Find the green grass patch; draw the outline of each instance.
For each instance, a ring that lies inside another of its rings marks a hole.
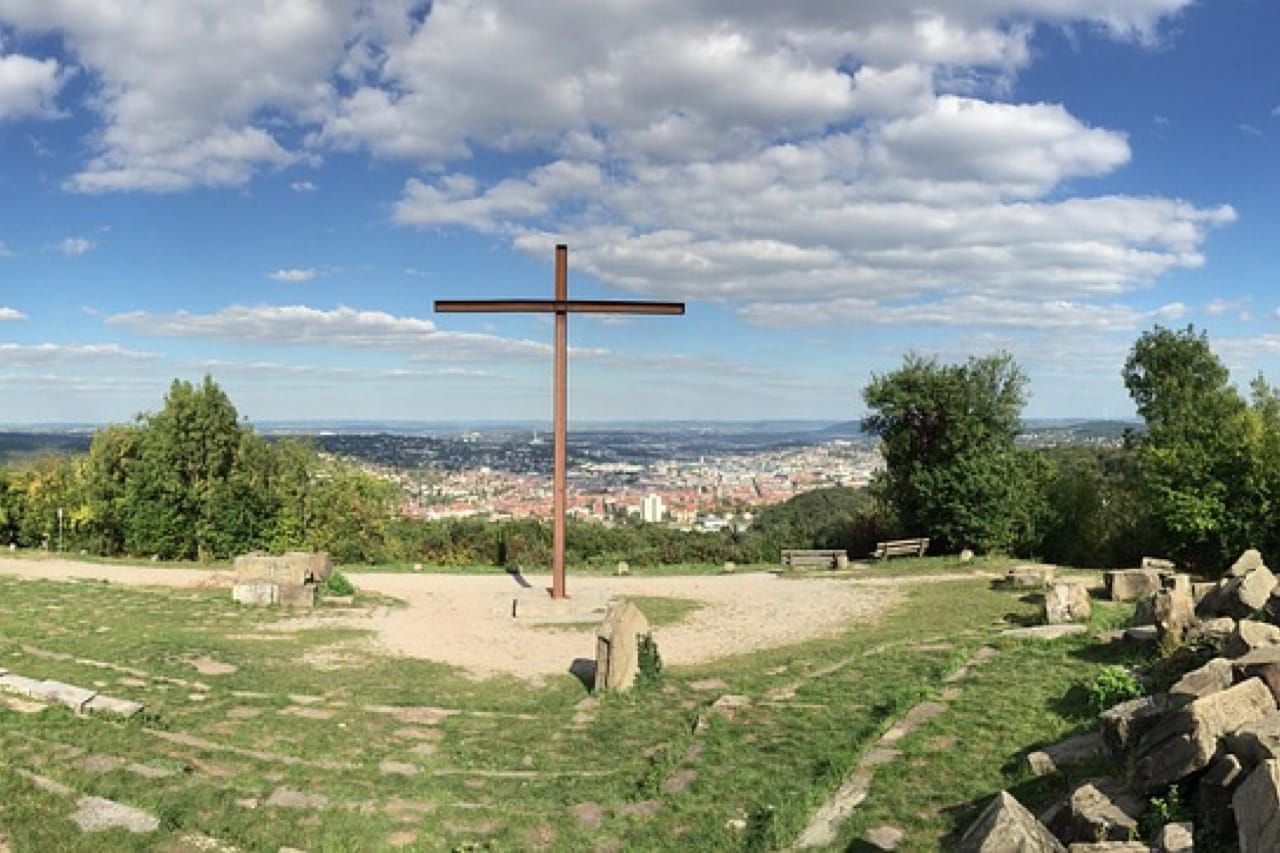
[[[663,596],[638,596],[630,595],[625,598],[634,604],[647,618],[651,627],[655,628],[678,624],[703,607],[703,603],[693,599]]]
[[[902,741],[899,762],[877,773],[873,791],[844,832],[841,849],[877,823],[891,822],[907,830],[906,850],[938,850],[988,796],[1007,786],[1032,806],[1064,788],[1066,779],[1030,780],[1020,764],[1025,751],[1082,728],[1089,718],[1086,685],[1106,665],[1126,662],[1084,638],[1047,643],[1001,641],[997,631],[1012,621],[1033,619],[1037,606],[980,578],[906,585],[900,605],[875,621],[851,625],[841,635],[689,667],[664,665],[660,687],[600,697],[585,711],[583,685],[567,672],[536,685],[508,677],[476,681],[445,665],[376,654],[358,628],[325,626],[284,633],[269,630],[287,611],[235,606],[225,590],[134,589],[101,582],[58,583],[0,578],[0,666],[29,677],[62,680],[147,704],[145,717],[124,723],[51,709],[34,715],[0,710],[0,822],[14,850],[121,850],[173,846],[195,831],[243,849],[386,849],[410,836],[421,850],[485,844],[490,849],[744,850],[786,846],[884,730],[918,701],[939,698],[943,678],[989,642],[1001,652],[962,683],[947,712]],[[118,831],[82,835],[70,820],[76,799],[42,790],[19,771],[40,774],[77,792],[125,802],[159,816],[162,829],[143,840]],[[655,626],[678,624],[700,606],[690,599],[644,596],[633,599]],[[746,697],[746,704],[720,713],[710,706],[726,693]],[[274,805],[290,791],[312,798],[309,808]],[[923,561],[914,567],[924,574],[951,572],[947,560]]]

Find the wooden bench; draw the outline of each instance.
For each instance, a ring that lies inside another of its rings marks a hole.
[[[842,549],[784,549],[781,553],[782,565],[792,568],[811,566],[818,566],[834,569],[844,569],[848,567],[848,558],[847,551]]]
[[[871,555],[872,559],[885,559],[895,556],[910,556],[923,557],[927,551],[930,539],[926,538],[880,541]]]

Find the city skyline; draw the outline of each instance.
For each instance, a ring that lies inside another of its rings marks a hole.
[[[568,242],[571,297],[688,301],[682,320],[577,318],[570,324],[572,421],[858,419],[861,387],[912,349],[950,361],[1007,349],[1031,374],[1029,417],[1133,417],[1118,374],[1129,345],[1152,324],[1199,326],[1242,384],[1258,371],[1280,379],[1280,313],[1271,280],[1280,72],[1265,61],[1280,11],[1257,0],[1193,3],[1188,0],[925,0],[903,13],[890,4],[617,3],[413,2],[121,2],[0,0],[0,389],[12,402],[0,422],[104,423],[158,408],[171,379],[213,375],[250,420],[542,421],[549,417],[551,330],[546,318],[433,316],[433,299],[551,298],[553,244]]]

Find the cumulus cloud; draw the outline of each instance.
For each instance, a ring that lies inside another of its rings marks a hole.
[[[117,344],[70,344],[49,342],[32,345],[5,342],[0,344],[0,361],[8,368],[29,368],[76,363],[95,365],[104,361],[119,362],[148,362],[160,357],[155,354],[135,351]]]
[[[391,315],[381,311],[365,311],[343,306],[328,310],[301,305],[275,306],[235,306],[210,314],[197,314],[184,311],[168,314],[139,311],[116,314],[106,318],[106,323],[140,334],[165,337],[215,340],[238,343],[404,351],[416,361],[499,361],[549,357],[552,348],[544,343],[482,334],[439,330],[431,320]],[[588,355],[599,351],[575,350]]]
[[[77,236],[65,238],[56,244],[55,248],[59,252],[68,257],[78,257],[83,255],[94,249],[96,245],[93,241],[83,237]]]
[[[4,306],[0,306],[0,321],[19,321],[27,319],[27,315],[20,311],[11,307]]]
[[[299,0],[295,2],[263,4],[254,0],[181,0],[177,3],[130,0],[106,4],[90,0],[5,0],[0,5],[0,20],[27,32],[59,32],[69,50],[93,73],[97,90],[91,104],[102,116],[103,128],[93,138],[96,154],[67,184],[73,189],[89,192],[124,190],[175,191],[199,185],[241,185],[259,168],[285,166],[297,158],[264,122],[274,114],[304,122],[331,97],[330,70],[340,62],[352,24],[356,0]]]
[[[323,270],[315,268],[282,268],[266,274],[266,277],[274,281],[290,283],[299,283],[309,281],[325,274]]]
[[[915,301],[951,317],[975,299],[1022,317],[1027,306],[1045,306],[1052,323],[1125,326],[1143,313],[1115,301],[1172,270],[1202,265],[1208,232],[1236,217],[1230,206],[1198,206],[1174,198],[1090,195],[1090,183],[1127,164],[1133,153],[1124,132],[1085,123],[1064,104],[1015,102],[1011,82],[1035,60],[1034,39],[1045,25],[1142,45],[1157,44],[1164,28],[1191,0],[923,0],[917,3],[780,3],[761,0],[637,0],[592,4],[578,2],[297,0],[265,6],[255,0],[121,1],[109,7],[91,0],[0,0],[0,22],[34,33],[55,32],[92,75],[101,123],[87,164],[68,181],[73,190],[167,190],[244,184],[256,173],[341,150],[420,164],[390,208],[393,222],[413,227],[467,229],[495,235],[541,258],[555,241],[572,241],[575,267],[613,286],[637,293],[733,303],[759,323]],[[322,272],[302,267],[267,274],[278,281],[306,281]],[[173,330],[222,315],[152,318]],[[877,316],[909,322],[912,314],[881,310]],[[297,314],[286,325],[293,335],[306,324]],[[329,318],[348,335],[353,318]],[[288,185],[296,192],[315,191],[304,179]],[[970,310],[974,322],[989,322],[992,315]],[[261,307],[249,319],[268,323]]]
[[[1128,305],[1112,303],[1102,304],[1063,300],[1041,301],[1001,298],[975,294],[920,303],[896,304],[864,299],[840,299],[819,303],[754,303],[743,308],[740,313],[748,322],[763,326],[886,325],[904,324],[1057,330],[1129,331],[1149,322],[1174,322],[1186,314],[1186,307],[1180,303],[1170,303],[1153,310],[1140,310]]]
[[[56,59],[38,59],[18,54],[0,54],[0,121],[25,117],[52,118],[60,115],[56,105],[56,99],[68,75]]]

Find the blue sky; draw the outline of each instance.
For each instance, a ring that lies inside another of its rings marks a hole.
[[[1280,7],[1260,0],[925,0],[915,4],[746,0],[471,0],[430,4],[405,0],[0,0],[0,423],[119,421],[158,407],[170,380],[213,374],[250,419],[538,420],[549,416],[550,324],[545,316],[433,316],[433,299],[551,296],[553,244],[569,243],[571,296],[686,300],[685,318],[571,319],[571,418],[593,419],[860,417],[860,388],[912,349],[951,360],[1007,349],[1031,374],[1030,416],[1132,416],[1118,373],[1133,339],[1155,323],[1201,326],[1240,382],[1260,371],[1280,380],[1280,294],[1276,290],[1280,65],[1272,60]]]

